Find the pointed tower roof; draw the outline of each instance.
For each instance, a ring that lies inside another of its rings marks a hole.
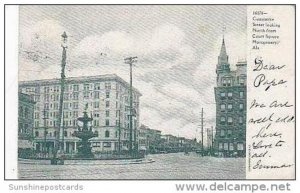
[[[220,56],[227,56],[225,42],[224,37],[223,35],[222,46],[221,47]]]
[[[219,65],[224,64],[228,64],[228,56],[226,52],[226,48],[225,44],[224,35],[223,36],[221,49],[218,59],[218,63]]]

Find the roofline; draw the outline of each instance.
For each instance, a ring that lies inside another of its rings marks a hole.
[[[128,87],[130,86],[128,82],[127,82],[116,74],[108,74],[104,75],[88,76],[72,77],[68,77],[66,78],[66,82],[67,84],[74,83],[81,83],[93,81],[102,80],[115,80],[120,83]],[[34,86],[39,85],[43,86],[47,85],[58,84],[60,83],[60,78],[54,78],[52,79],[43,79],[37,80],[23,81],[19,81],[19,86]],[[133,89],[139,96],[143,96],[142,95],[137,89],[133,87]]]

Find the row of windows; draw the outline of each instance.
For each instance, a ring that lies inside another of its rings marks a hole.
[[[78,109],[79,107],[79,102],[64,102],[63,105],[63,109]],[[45,103],[44,105],[44,109],[47,110],[51,109],[58,110],[59,110],[59,103]],[[92,103],[91,102],[91,106],[94,108],[100,108],[100,101],[96,101]],[[105,106],[106,108],[110,108],[110,101],[105,101]],[[116,108],[118,108],[118,104],[119,104],[116,100]],[[39,108],[35,108],[35,110],[39,110]]]
[[[59,111],[44,111],[41,116],[39,112],[35,112],[34,114],[34,118],[36,119],[45,118],[47,119],[51,118],[59,118]],[[63,111],[63,118],[67,118],[65,119],[72,118],[78,118],[79,116],[79,112],[77,111]],[[117,110],[115,112],[115,116],[116,118],[123,117],[124,112]],[[100,116],[100,112],[95,111],[93,114],[94,119],[95,118],[99,118]],[[111,112],[110,110],[106,110],[105,113],[105,117],[109,117],[111,116]],[[127,117],[126,119],[128,119]]]
[[[221,99],[225,99],[227,95],[228,99],[232,99],[233,97],[233,93],[231,92],[226,92],[228,93],[224,92],[220,92]],[[240,91],[239,94],[239,98],[241,98],[241,99],[245,97],[244,91]]]
[[[227,123],[228,125],[232,125],[233,123],[233,117],[228,116],[227,119]],[[225,124],[226,122],[226,117],[222,116],[220,118],[220,122],[221,124]],[[239,124],[243,124],[244,122],[244,120],[242,116],[239,116],[238,118],[238,122]]]
[[[110,148],[112,144],[112,142],[103,142],[102,145],[103,143],[103,147],[105,147]],[[101,142],[93,142],[92,145],[92,147],[101,147]]]
[[[228,87],[233,85],[233,81],[232,77],[223,77],[222,80],[222,86]],[[245,85],[245,78],[244,76],[240,76],[238,77],[237,78],[238,84],[242,86]]]
[[[233,104],[226,104],[228,105],[224,104],[220,104],[220,107],[221,111],[225,111],[227,109],[229,111],[231,111],[233,108]],[[243,110],[244,108],[244,103],[239,103],[239,110]]]
[[[58,121],[56,120],[46,120],[42,122],[44,124],[40,125],[40,121],[35,121],[34,124],[35,127],[45,126],[47,127],[49,126],[58,127]],[[72,126],[77,126],[77,120],[75,119],[73,120],[65,120],[64,119],[63,124],[65,127]],[[100,126],[100,120],[96,119],[94,119],[93,122],[93,126]],[[105,121],[105,126],[112,126],[114,125],[110,125],[110,121],[111,120],[107,119]],[[119,121],[117,119],[115,122],[115,126],[118,126],[119,125]],[[68,118],[67,116],[66,118]]]
[[[112,83],[110,82],[104,82],[104,84],[99,82],[97,83],[87,83],[83,84],[83,88],[85,92],[86,91],[94,90],[98,91],[102,89],[108,90],[112,89]],[[42,89],[44,93],[48,93],[52,92],[59,93],[60,91],[60,85],[56,85],[52,86],[46,86],[42,87]],[[76,92],[80,90],[80,85],[78,84],[75,84],[71,85],[65,85],[64,88],[64,92],[67,92],[72,91]],[[40,94],[41,87],[28,87],[27,88],[23,88],[23,90],[21,91],[32,94],[34,93],[37,94]],[[116,82],[115,85],[116,90],[119,91],[124,91],[125,89],[122,85]]]
[[[29,128],[28,124],[25,124],[19,123],[19,127],[18,130],[19,134],[24,133],[28,133],[29,132]]]
[[[33,111],[32,113],[28,107],[26,107],[20,106],[19,109],[19,116],[23,118],[27,118],[25,119],[29,118],[33,118]]]
[[[60,92],[60,86],[56,86],[50,87],[46,86],[45,88],[44,86],[44,93],[55,92]],[[68,92],[72,90],[75,91],[79,91],[79,85],[75,84],[76,85],[65,85],[64,90],[66,92]],[[26,88],[26,92],[32,92],[39,93],[39,89],[37,88]],[[84,84],[83,86],[84,90],[89,90],[93,88],[93,84]],[[94,83],[94,90],[100,90],[100,83]],[[111,89],[111,83],[109,82],[105,82],[105,89]],[[118,86],[117,84],[117,88],[119,88]]]
[[[230,129],[226,130],[221,129],[220,132],[220,137],[232,137],[233,133],[233,130]],[[244,135],[244,131],[239,131],[238,133],[239,137],[244,137],[245,133]],[[236,130],[235,133],[237,132]]]
[[[219,149],[220,150],[228,150],[233,151],[234,149],[234,144],[232,143],[218,143]],[[244,150],[244,144],[242,143],[237,143],[237,145],[236,149],[240,151]]]
[[[57,135],[57,131],[51,132],[45,131],[45,130],[43,131],[35,131],[35,137],[45,137],[45,135],[49,137],[56,137]],[[73,132],[69,132],[69,133],[66,131],[64,131],[64,137],[73,137]],[[111,132],[107,130],[106,130],[104,134],[104,137],[107,138],[111,137]],[[100,132],[96,131],[94,132],[96,137],[99,137],[99,133]],[[114,137],[116,138],[118,137],[118,133],[116,130],[115,133]],[[124,137],[125,137],[127,133],[123,133]]]

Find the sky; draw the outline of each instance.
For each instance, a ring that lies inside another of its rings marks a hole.
[[[124,58],[131,56],[137,56],[138,60],[133,69],[133,86],[139,90],[143,95],[140,99],[140,123],[148,126],[153,129],[161,130],[163,134],[169,134],[200,139],[200,119],[201,107],[204,111],[204,128],[215,127],[215,111],[214,88],[216,84],[216,76],[215,71],[223,35],[225,39],[226,49],[232,69],[238,60],[246,59],[246,6],[230,5],[215,5],[211,6],[189,5],[97,5],[88,6],[72,5],[46,5],[42,6],[22,5],[19,10],[19,81],[53,78],[59,78],[61,57],[61,34],[66,31],[68,38],[66,76],[71,77],[108,74],[116,74],[125,80],[129,82],[129,65],[124,63]]]

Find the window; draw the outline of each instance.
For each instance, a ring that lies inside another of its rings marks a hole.
[[[120,98],[119,97],[119,92],[116,92],[116,99]]]
[[[110,133],[107,129],[105,132],[105,137],[108,138],[110,137]]]
[[[223,86],[231,86],[231,78],[223,78],[222,83]]]
[[[67,137],[68,135],[67,131],[64,131],[64,137]]]
[[[243,117],[240,116],[239,119],[239,124],[243,124]]]
[[[101,147],[101,143],[99,142],[94,142],[93,145],[93,147]]]
[[[225,104],[221,104],[221,111],[225,111],[226,105]]]
[[[89,91],[89,84],[84,84],[84,91]]]
[[[227,79],[227,86],[231,86],[231,79]]]
[[[39,132],[37,130],[35,133],[35,137],[39,137]]]
[[[28,133],[28,124],[24,124],[24,131],[22,132],[27,133]]]
[[[232,110],[233,106],[232,104],[228,104],[227,108],[230,112]]]
[[[111,83],[110,82],[106,82],[105,85],[105,89],[110,90],[111,88]]]
[[[242,110],[244,109],[244,104],[242,103],[239,104],[239,109]]]
[[[220,136],[223,137],[225,136],[225,132],[222,128],[222,130],[220,130]]]
[[[34,126],[37,127],[39,127],[39,121],[35,121],[35,122]]]
[[[243,143],[238,143],[237,146],[237,150],[241,150],[240,151],[244,150],[244,146]]]
[[[95,127],[99,126],[99,120],[94,120],[93,124],[94,124]]]
[[[94,90],[100,90],[100,83],[95,83],[94,86]]]
[[[106,110],[106,117],[109,117],[109,110]]]
[[[232,94],[233,96],[232,92],[228,92],[228,98],[231,99],[232,99]]]
[[[225,122],[225,117],[221,117],[220,121],[221,119],[221,124],[224,124]]]
[[[49,87],[44,87],[44,93],[49,93]]]
[[[95,91],[94,94],[94,99],[99,99],[100,98],[100,94],[99,91]]]
[[[106,108],[109,108],[110,104],[109,101],[106,101]]]
[[[85,90],[84,94],[84,98],[87,99],[89,98],[89,92],[86,92]]]
[[[244,77],[240,77],[239,82],[241,86],[242,84],[242,87],[245,83],[245,78]]]
[[[106,92],[106,98],[110,98],[110,92]]]
[[[65,102],[67,103],[63,103],[63,109],[68,109],[69,105],[69,103]]]
[[[73,102],[73,109],[78,109],[78,102]]]
[[[79,85],[73,85],[73,91],[79,91]]]
[[[221,98],[225,98],[226,94],[225,92],[221,92],[220,94]]]
[[[59,92],[60,88],[60,86],[54,86],[54,92]]]
[[[240,98],[244,98],[244,92],[242,91],[241,90],[239,94]]]
[[[225,79],[222,80],[222,85],[224,86],[228,85],[226,84],[227,82],[227,80]]]
[[[100,117],[99,113],[94,113],[94,117],[98,117],[96,118]]]
[[[219,150],[223,150],[223,143],[219,143]]]
[[[100,104],[99,101],[95,101],[94,104],[94,108],[99,108]]]
[[[228,124],[231,125],[233,121],[232,117],[228,117]]]
[[[103,142],[103,147],[111,147],[111,142]]]
[[[35,119],[39,119],[39,113],[35,113]]]
[[[79,93],[73,93],[73,98],[74,100],[78,100],[79,98]]]
[[[106,119],[105,124],[107,126],[109,126],[109,121],[110,120]]]
[[[58,93],[55,97],[55,100],[53,101],[59,101],[60,95]]]
[[[228,137],[231,137],[232,133],[232,130],[228,130],[227,133]]]
[[[224,150],[228,150],[228,143],[224,143]]]
[[[54,103],[54,109],[57,110],[58,110],[58,103]]]
[[[34,100],[35,102],[39,102],[40,100],[40,95],[35,95],[35,99]]]
[[[229,150],[231,151],[235,150],[234,149],[233,143],[229,143]]]
[[[69,100],[69,95],[68,94],[64,94],[64,100]]]

